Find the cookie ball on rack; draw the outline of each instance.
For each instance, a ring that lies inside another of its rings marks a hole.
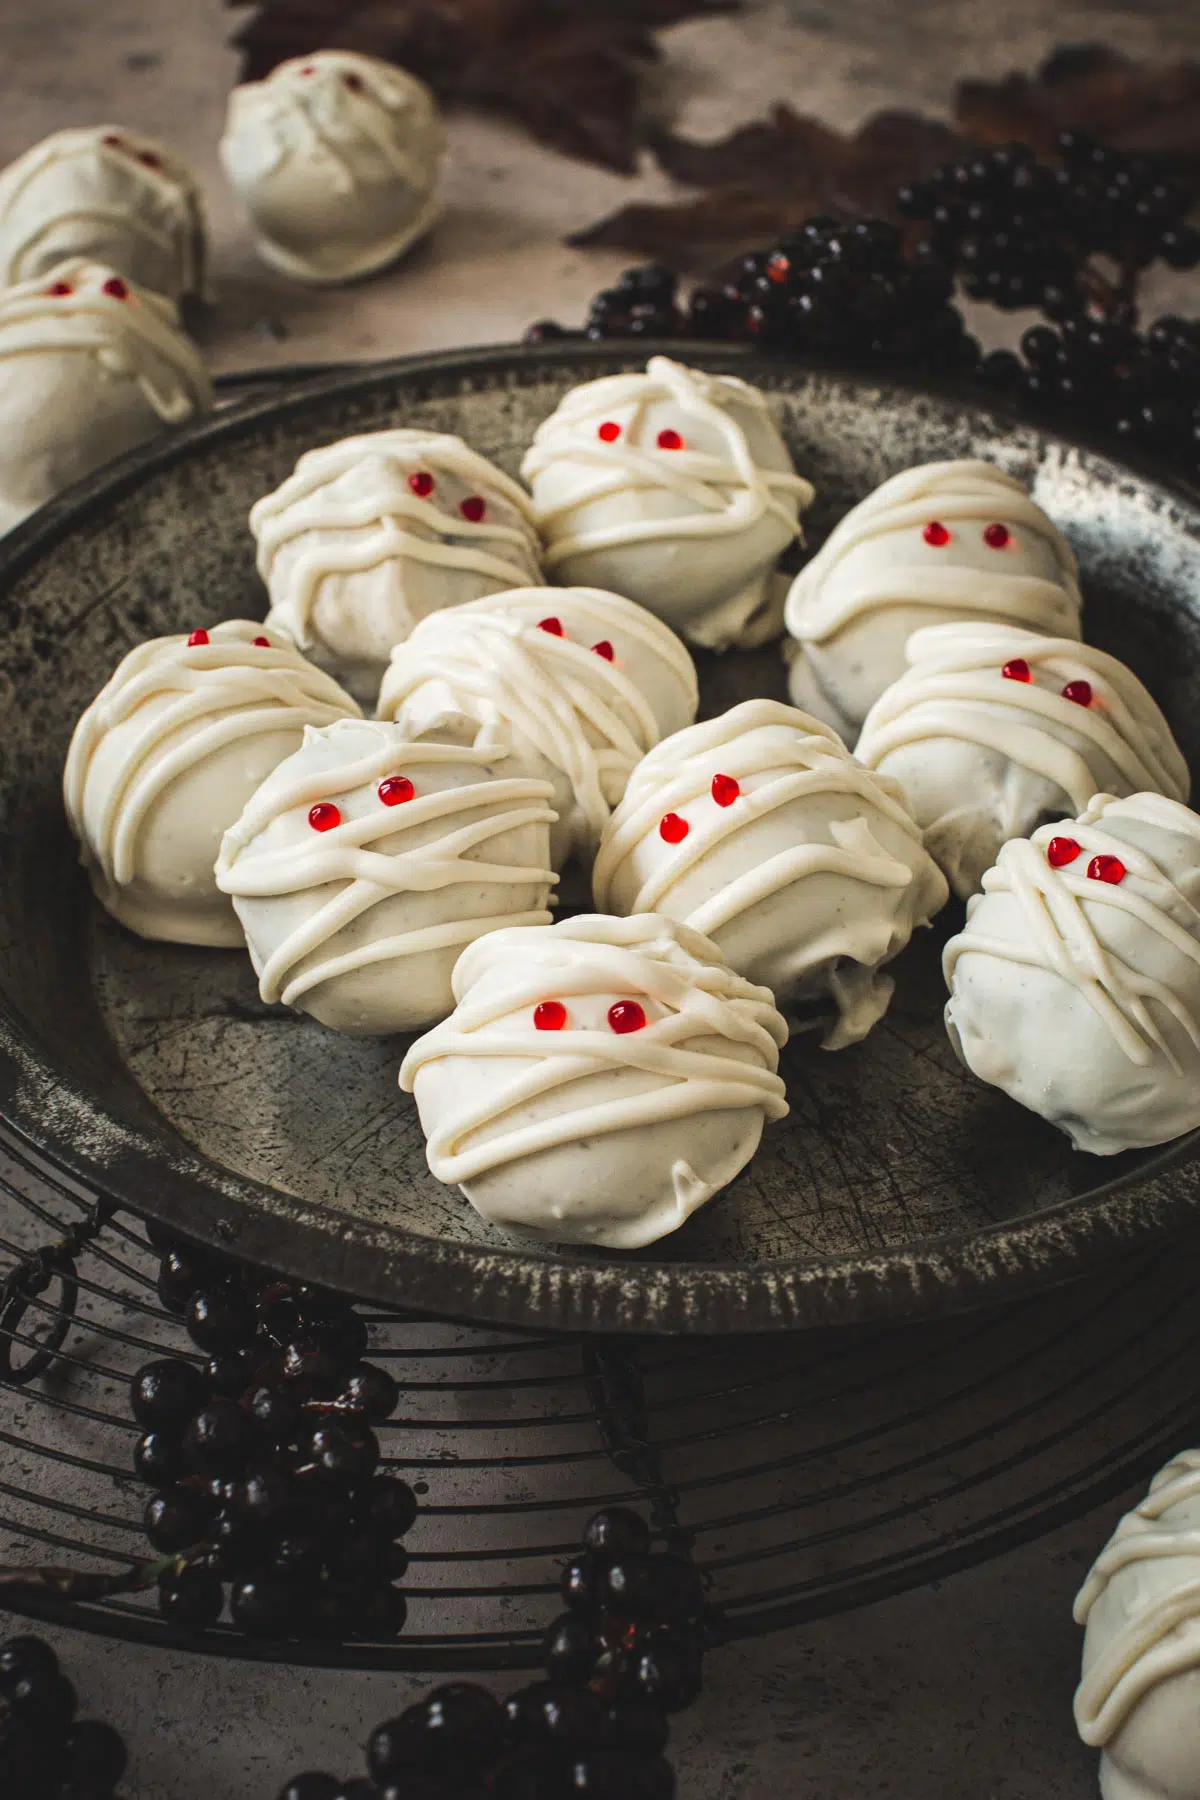
[[[73,258],[58,265],[47,275],[0,292],[0,531],[6,530],[60,491],[110,459],[156,435],[165,425],[180,424],[212,406],[212,386],[197,350],[178,325],[172,302],[134,285],[105,266]]]
[[[330,678],[305,661],[290,642],[248,621],[231,621],[189,634],[155,639],[132,649],[82,717],[72,737],[63,781],[67,815],[98,899],[117,920],[144,937],[196,945],[240,946],[243,935],[230,903],[218,889],[212,870],[222,838],[265,776],[300,745],[305,729],[358,713],[353,701]]]
[[[1019,482],[988,462],[966,460],[921,465],[890,478],[845,516],[794,581],[787,598],[784,621],[791,636],[789,685],[793,702],[827,720],[852,742],[872,704],[905,672],[907,639],[919,628],[963,619],[988,620],[1063,638],[1079,638],[1081,601],[1075,557],[1066,539]]]
[[[1121,795],[1150,790],[1186,802],[1191,787],[1187,765],[1158,706],[1131,670],[1112,656],[1068,639],[1042,637],[1014,627],[984,622],[928,627],[909,639],[907,672],[888,689],[868,714],[855,753],[861,762],[901,783],[930,851],[960,898],[973,894],[1006,840],[1031,833],[1043,820],[1075,815],[1098,791]]]
[[[438,180],[445,135],[432,93],[409,72],[373,57],[341,50],[322,50],[279,63],[263,80],[240,85],[231,92],[220,156],[226,175],[248,214],[261,258],[282,274],[312,284],[337,284],[373,273],[394,262],[433,225],[439,211]]]
[[[667,627],[636,603],[591,588],[518,590],[427,618],[395,652],[380,692],[379,713],[401,723],[410,736],[509,745],[531,769],[552,783],[558,822],[551,836],[552,859],[558,868],[573,854],[590,863],[611,808],[620,800],[633,767],[651,746],[695,717],[699,699],[696,672],[685,646]]]
[[[1124,1516],[1090,1572],[1074,1604],[1075,1621],[1086,1628],[1081,1681],[1075,1699],[1076,1724],[1085,1744],[1102,1749],[1100,1784],[1104,1800],[1200,1800],[1200,1508],[1200,1450],[1182,1451],[1153,1478],[1146,1498]]]
[[[365,705],[373,705],[390,651],[429,613],[542,580],[530,503],[523,489],[456,436],[397,427],[351,438],[304,453],[289,479],[254,505],[249,521],[258,546],[258,567],[271,599],[270,621],[287,630],[314,660],[337,674]]]
[[[423,1028],[452,1009],[451,972],[464,945],[502,926],[549,923],[548,899],[555,878],[548,861],[549,784],[531,777],[511,757],[466,746],[411,743],[400,729],[382,722],[349,720],[306,732],[302,746],[264,782],[222,844],[215,877],[240,918],[263,1000],[293,1006],[333,1029],[366,1036]]]
[[[645,372],[603,377],[573,389],[538,429],[521,469],[532,488],[536,515],[545,543],[544,563],[553,581],[593,585],[637,600],[692,642],[717,649],[760,643],[778,634],[784,582],[775,576],[778,558],[799,534],[799,515],[812,501],[813,489],[795,470],[765,393],[738,378],[705,374],[660,356],[650,359]]]
[[[838,1017],[823,1041],[832,1050],[861,1040],[887,1009],[895,983],[882,970],[947,900],[946,882],[929,856],[899,786],[860,767],[829,728],[789,706],[759,698],[665,739],[638,764],[604,834],[593,875],[596,905],[620,914],[663,913],[707,935],[737,972],[772,989],[780,1003],[836,1006]]]
[[[966,928],[945,947],[944,966],[950,994],[945,1017],[952,1044],[968,1068],[1065,1132],[1076,1147],[1102,1155],[1165,1143],[1200,1125],[1200,817],[1175,800],[1147,792],[1123,798],[1098,794],[1078,819],[1039,828],[1032,838],[1008,841],[968,908]]]
[[[455,1013],[412,1047],[401,1068],[400,1087],[415,1094],[433,1174],[444,1183],[458,1183],[481,1216],[519,1235],[622,1249],[642,1248],[674,1230],[742,1170],[759,1144],[764,1123],[788,1113],[777,1065],[788,1031],[769,994],[730,971],[711,942],[673,920],[654,915],[620,919],[582,914],[541,929],[500,931],[471,945],[454,970]]]

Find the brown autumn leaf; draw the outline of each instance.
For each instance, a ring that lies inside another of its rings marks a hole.
[[[243,53],[242,79],[260,79],[282,60],[324,48],[351,49],[394,61],[423,78],[444,104],[467,103],[504,113],[522,123],[535,138],[568,155],[632,175],[645,132],[639,103],[645,67],[660,55],[655,31],[687,18],[737,10],[738,0],[555,0],[265,0],[232,40]]]
[[[1053,154],[1060,131],[1079,130],[1119,149],[1169,153],[1200,160],[1200,62],[1140,63],[1101,43],[1056,48],[1033,77],[1015,71],[997,83],[963,81],[956,90],[955,117],[964,135],[987,144],[1019,140],[1029,143],[1044,156]]]

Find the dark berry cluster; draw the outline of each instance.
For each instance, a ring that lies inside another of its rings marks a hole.
[[[279,1800],[673,1800],[675,1776],[664,1755],[669,1735],[668,1714],[691,1704],[701,1689],[703,1603],[699,1577],[688,1560],[667,1552],[651,1553],[649,1529],[637,1513],[614,1507],[593,1517],[585,1534],[585,1548],[565,1568],[562,1588],[568,1609],[546,1635],[546,1677],[510,1695],[503,1704],[476,1684],[458,1682],[443,1686],[373,1732],[366,1751],[370,1777],[344,1781],[315,1771],[298,1776],[283,1789]]]
[[[401,1539],[414,1522],[417,1501],[405,1482],[376,1473],[380,1452],[373,1426],[389,1418],[398,1400],[398,1386],[384,1370],[364,1360],[368,1329],[348,1301],[310,1287],[290,1285],[183,1243],[160,1241],[159,1297],[167,1310],[181,1319],[204,1360],[162,1359],[140,1369],[131,1383],[131,1409],[143,1432],[134,1452],[135,1472],[156,1489],[145,1511],[145,1529],[155,1551],[173,1559],[159,1577],[159,1610],[172,1624],[199,1629],[221,1618],[228,1584],[230,1616],[245,1632],[272,1637],[311,1633],[336,1637],[391,1637],[402,1629],[407,1608],[395,1584],[408,1568]]]
[[[62,1673],[54,1650],[39,1638],[25,1636],[0,1643],[0,1793],[7,1800],[114,1800],[126,1763],[126,1751],[119,1733],[105,1722],[76,1718],[76,1693],[70,1680]]]

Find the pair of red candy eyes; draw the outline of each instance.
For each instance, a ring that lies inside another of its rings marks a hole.
[[[1126,867],[1119,858],[1111,854],[1098,854],[1089,861],[1086,872],[1088,878],[1101,881],[1111,885],[1120,885],[1127,873]],[[1056,869],[1071,865],[1082,853],[1082,847],[1076,840],[1066,837],[1053,837],[1048,844],[1046,854],[1049,865]]]
[[[350,92],[357,93],[364,91],[365,84],[360,76],[352,72],[343,72],[341,76],[342,83]],[[310,77],[316,74],[317,70],[315,65],[310,64],[303,67],[299,72],[303,77]]]
[[[429,499],[435,491],[436,485],[434,476],[427,471],[414,471],[408,478],[409,488],[418,499]],[[480,523],[485,517],[487,508],[484,499],[479,496],[468,496],[459,503],[458,510],[465,519],[473,523]]]
[[[566,633],[561,620],[554,616],[549,616],[538,621],[538,628],[553,637],[566,638]],[[593,653],[610,662],[615,661],[615,651],[610,640],[600,640],[590,647]]]
[[[411,779],[402,775],[386,777],[376,788],[377,797],[384,806],[392,807],[404,804],[414,799],[416,791]],[[322,833],[336,828],[344,822],[341,810],[332,802],[318,802],[311,807],[308,814],[308,823],[313,830]]]
[[[983,542],[990,548],[1000,550],[1006,549],[1014,539],[1010,530],[1004,523],[995,522],[986,526],[982,533]],[[939,548],[944,547],[951,542],[952,532],[940,520],[932,520],[923,529],[924,541],[932,547]]]
[[[127,283],[117,275],[107,279],[102,285],[102,292],[116,299],[123,301],[131,298]],[[69,296],[75,291],[72,283],[61,280],[53,282],[45,291],[47,295],[55,297]]]
[[[740,785],[736,778],[718,772],[713,778],[710,789],[713,800],[721,808],[730,807],[741,795]],[[675,812],[669,812],[660,819],[659,833],[663,840],[671,844],[681,843],[691,830],[690,822]]]
[[[163,165],[160,157],[152,151],[136,151],[117,134],[106,134],[101,141],[105,146],[123,151],[132,156],[145,167],[156,170],[161,169]]]
[[[1086,707],[1091,705],[1094,697],[1092,686],[1086,679],[1079,678],[1067,682],[1061,690],[1061,696],[1074,703]],[[1027,661],[1022,658],[1014,658],[1002,666],[1001,674],[1006,679],[1026,684],[1032,683],[1033,678],[1032,671]]]
[[[607,1011],[607,1021],[611,1030],[618,1035],[625,1035],[645,1028],[648,1021],[643,1007],[636,1000],[627,1000],[614,1003]],[[533,1011],[533,1024],[538,1031],[561,1031],[568,1023],[567,1007],[559,1000],[548,1000],[538,1004]]]
[[[187,640],[188,647],[203,647],[210,643],[209,633],[204,628],[199,628],[191,632]],[[259,636],[252,640],[253,646],[271,648],[271,641],[265,636]]]
[[[672,428],[664,428],[658,432],[656,440],[658,448],[669,451],[678,451],[685,448],[684,439],[678,431]],[[622,426],[616,421],[608,420],[601,423],[597,429],[597,435],[600,440],[607,443],[615,442],[622,434]]]

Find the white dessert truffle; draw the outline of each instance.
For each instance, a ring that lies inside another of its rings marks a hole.
[[[664,740],[638,764],[604,834],[593,877],[596,905],[621,914],[662,912],[707,935],[737,972],[772,989],[780,1003],[835,1002],[839,1016],[823,1041],[835,1050],[862,1039],[887,1009],[895,983],[880,971],[947,900],[947,884],[925,849],[899,785],[862,769],[828,727],[775,700],[753,699]]]
[[[407,71],[372,57],[340,50],[324,50],[280,63],[263,80],[238,86],[231,92],[220,157],[228,179],[249,215],[260,256],[278,272],[311,284],[336,284],[369,274],[394,262],[431,227],[439,211],[438,180],[445,135],[430,89]]]
[[[1183,1451],[1153,1478],[1147,1497],[1122,1520],[1090,1572],[1075,1602],[1074,1617],[1086,1630],[1081,1681],[1075,1699],[1075,1720],[1084,1743],[1101,1748],[1100,1787],[1105,1800],[1200,1800],[1200,1450]]]
[[[254,505],[249,521],[258,545],[258,567],[272,600],[269,621],[287,630],[312,659],[338,675],[363,703],[373,705],[390,651],[429,613],[542,580],[530,503],[524,490],[456,436],[398,427],[350,438],[304,453],[289,479]]]
[[[358,712],[353,702],[332,680],[303,659],[288,640],[266,635],[261,624],[232,621],[190,634],[150,640],[131,651],[77,724],[69,750],[63,783],[67,815],[97,896],[114,918],[144,937],[198,945],[239,946],[243,937],[232,907],[216,886],[212,868],[222,839],[264,777],[299,745],[306,730]]]
[[[859,761],[901,783],[930,850],[961,899],[974,892],[1007,838],[1027,835],[1045,820],[1078,814],[1098,791],[1121,795],[1151,790],[1185,802],[1190,790],[1190,774],[1161,711],[1136,676],[1118,659],[1082,644],[985,622],[928,627],[908,640],[909,670],[874,704],[855,750]]]
[[[212,386],[196,348],[180,329],[172,302],[137,287],[105,266],[74,258],[56,266],[47,276],[0,291],[0,531],[6,530],[63,489],[113,457],[146,441],[168,424],[180,424],[212,406]]]
[[[162,144],[116,125],[55,132],[0,172],[0,286],[12,286],[43,277],[67,258],[80,257],[103,264],[130,280],[175,302],[204,293],[206,242],[204,214],[198,186],[188,167]]]
[[[411,1048],[400,1071],[401,1088],[415,1094],[432,1172],[440,1181],[458,1184],[481,1216],[517,1234],[622,1249],[640,1248],[673,1231],[744,1168],[759,1144],[764,1122],[789,1111],[776,1065],[788,1031],[768,992],[731,972],[710,942],[676,921],[653,915],[626,919],[581,915],[542,929],[500,931],[471,945],[454,970],[455,1013]]]
[[[532,778],[512,758],[469,747],[412,743],[394,725],[352,720],[306,732],[302,746],[264,782],[224,840],[216,870],[217,885],[234,899],[264,1000],[293,1006],[333,1029],[366,1036],[422,1028],[451,1010],[450,976],[463,945],[502,926],[549,923],[547,903],[555,877],[548,863],[549,784]]]
[[[1200,1125],[1200,818],[1181,803],[1154,793],[1122,797],[1096,795],[1080,818],[1007,843],[968,908],[966,928],[945,947],[944,966],[950,993],[945,1022],[956,1051],[971,1071],[1065,1131],[1076,1147],[1101,1155],[1164,1143]]]
[[[787,598],[784,620],[793,640],[789,684],[793,702],[829,721],[851,742],[872,704],[905,671],[905,644],[917,628],[966,619],[1012,624],[1057,637],[1079,639],[1081,602],[1074,554],[1065,538],[1017,480],[985,461],[952,461],[919,466],[892,477],[849,512],[794,580]]]
[[[605,377],[573,389],[538,429],[522,466],[545,542],[544,563],[553,580],[605,588],[640,602],[692,642],[717,649],[763,642],[779,632],[783,582],[774,575],[779,556],[799,535],[799,515],[813,500],[812,485],[797,475],[764,393],[738,378],[705,374],[660,356],[650,359],[645,372]]]
[[[667,627],[637,604],[597,589],[522,589],[427,618],[395,652],[380,692],[379,714],[399,721],[410,736],[510,745],[532,770],[552,782],[559,821],[551,835],[552,859],[559,868],[572,853],[590,862],[612,807],[620,800],[633,767],[650,747],[695,718],[699,698],[695,668],[685,646]]]

